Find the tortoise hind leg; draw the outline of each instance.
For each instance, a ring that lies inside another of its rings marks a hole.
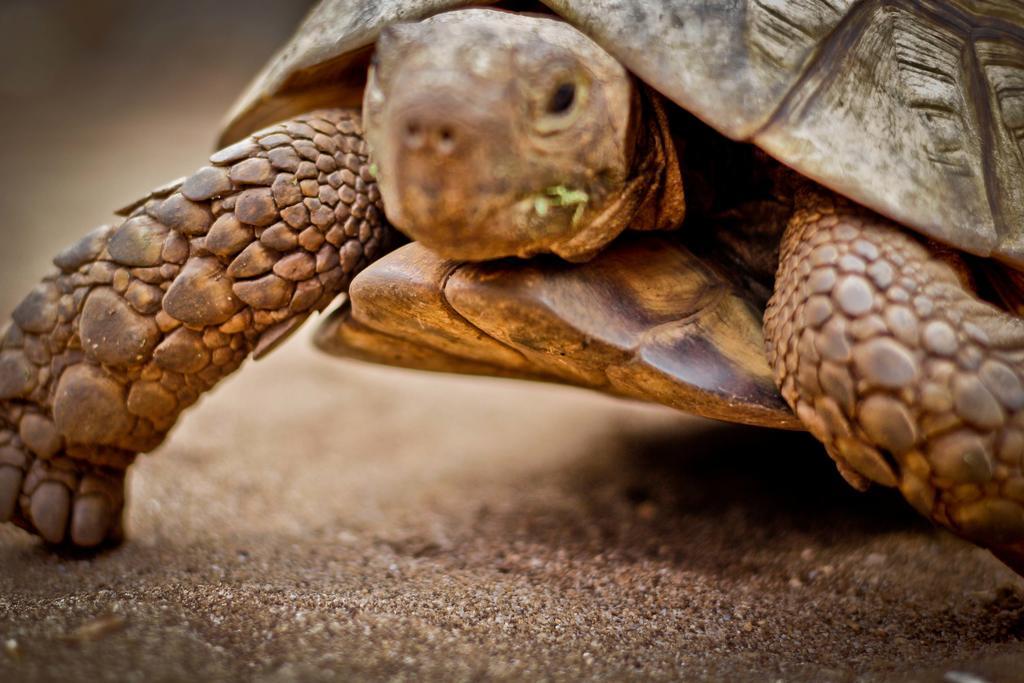
[[[332,110],[313,113],[268,129],[211,156],[210,165],[126,210],[128,217],[116,227],[98,228],[53,260],[59,271],[45,278],[13,312],[13,321],[0,338],[0,521],[13,521],[52,542],[92,547],[119,535],[125,471],[136,455],[159,445],[181,412],[251,355],[264,355],[314,311],[322,309],[344,290],[353,274],[382,251],[386,228],[356,113]]]
[[[776,287],[764,321],[770,361],[784,397],[811,432],[823,442],[845,476],[856,486],[866,487],[869,481],[897,487],[918,511],[959,534],[994,551],[1019,572],[1024,572],[1024,321],[976,298],[948,254],[931,249],[899,226],[835,198],[818,195],[791,220],[783,242]]]

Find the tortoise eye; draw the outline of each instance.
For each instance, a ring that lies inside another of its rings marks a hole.
[[[568,70],[563,70],[542,87],[532,92],[531,104],[535,112],[534,127],[540,135],[552,135],[572,128],[586,112],[586,107],[588,100],[588,81]]]
[[[546,109],[548,113],[557,115],[567,113],[572,107],[576,98],[576,87],[574,83],[567,82],[559,85],[552,94],[548,102]]]

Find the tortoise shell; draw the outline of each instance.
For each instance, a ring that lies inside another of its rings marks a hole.
[[[408,368],[556,382],[652,402],[709,418],[775,428],[802,428],[779,394],[763,349],[762,312],[743,288],[733,282],[714,259],[701,258],[676,240],[652,233],[630,233],[586,263],[574,264],[557,259],[505,260],[471,263],[444,260],[417,242],[410,243],[376,261],[353,280],[346,301],[317,329],[316,346],[334,355]]]
[[[800,173],[927,236],[977,255],[994,257],[1018,269],[1024,268],[1024,6],[1017,0],[659,0],[543,0],[547,6],[586,32],[632,71],[670,99],[731,139],[752,142]],[[358,106],[373,42],[381,28],[396,21],[415,20],[448,9],[479,3],[462,0],[379,0],[354,4],[343,0],[325,0],[314,9],[291,42],[264,68],[230,114],[221,140],[228,143],[268,123],[317,106]]]

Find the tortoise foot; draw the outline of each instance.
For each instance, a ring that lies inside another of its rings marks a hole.
[[[39,536],[49,544],[89,550],[122,539],[121,517],[124,506],[124,469],[99,465],[61,455],[44,460],[35,457],[17,444],[4,448],[5,464],[0,464],[0,522],[11,522]],[[19,450],[23,465],[10,464],[12,454]]]
[[[897,488],[919,512],[964,537],[991,550],[1020,572],[1024,565],[1024,320],[980,299],[972,292],[966,268],[956,257],[924,243],[891,222],[839,201],[821,197],[817,203],[793,217],[784,238],[776,287],[764,321],[770,359],[783,396],[811,432],[822,441],[848,481],[862,489],[872,482]]]

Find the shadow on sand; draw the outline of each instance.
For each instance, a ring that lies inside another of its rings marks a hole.
[[[905,503],[897,491],[875,487],[862,494],[843,481],[821,446],[807,434],[708,423],[657,432],[627,432],[598,451],[580,457],[531,481],[511,483],[519,503],[483,509],[472,530],[496,543],[546,545],[576,556],[611,555],[630,561],[658,558],[680,568],[718,573],[759,572],[773,565],[780,566],[808,548],[826,552],[855,552],[873,538],[895,533],[932,537],[943,535]]]

